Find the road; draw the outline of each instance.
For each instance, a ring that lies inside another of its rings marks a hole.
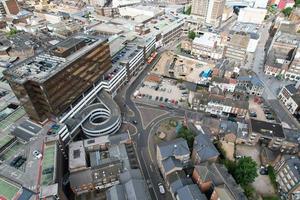
[[[261,34],[259,42],[257,47],[255,53],[249,56],[248,64],[246,64],[246,68],[251,69],[255,72],[264,85],[264,90],[263,97],[267,102],[273,108],[277,115],[277,116],[282,123],[288,127],[293,128],[300,128],[300,126],[297,121],[277,99],[277,95],[279,91],[284,85],[292,83],[291,81],[279,80],[274,77],[265,75],[263,71],[263,67],[265,62],[266,54],[265,47],[267,42],[269,38],[269,29],[271,25],[271,21],[269,21],[263,26],[262,26],[258,32]]]

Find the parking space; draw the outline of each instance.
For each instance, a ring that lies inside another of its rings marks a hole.
[[[259,103],[255,98],[250,98],[249,101],[249,113],[250,117],[256,118],[257,120],[273,122],[276,120],[276,115],[274,111],[273,111],[271,107],[263,103]]]
[[[161,83],[157,84],[153,84],[146,82],[143,83],[137,92],[136,98],[142,99],[146,99],[152,101],[156,101],[157,103],[177,105],[182,103],[186,101],[188,97],[189,92],[183,85],[179,84],[177,84],[175,80],[169,79],[163,79]]]

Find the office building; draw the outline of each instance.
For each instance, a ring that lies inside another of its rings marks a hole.
[[[235,34],[231,36],[225,48],[225,57],[231,59],[238,61],[239,61],[242,63],[244,63],[246,59],[247,55],[247,50],[249,43],[250,39],[250,35]]]
[[[20,9],[16,0],[1,0],[0,3],[0,16],[13,15],[17,15],[19,13]]]
[[[192,43],[192,47],[191,54],[196,56],[205,57],[216,59],[221,59],[223,56],[223,50],[224,48],[220,45],[221,41],[221,37],[216,34],[207,32],[205,32],[202,36],[198,37],[195,38]]]
[[[192,3],[192,12],[191,10],[192,15],[198,16],[200,21],[204,24],[209,25],[215,27],[219,27],[221,23],[223,11],[224,10],[225,2],[224,0],[193,0]]]
[[[261,24],[262,24],[264,20],[267,13],[267,10],[265,9],[253,8],[246,7],[246,8],[241,8],[238,17],[238,22],[246,23]]]
[[[293,81],[299,81],[300,79],[300,50],[298,46],[296,50],[295,49],[295,54],[293,58],[293,60],[290,65],[289,68],[285,74],[285,78],[290,80]]]
[[[5,76],[12,88],[15,94],[31,119],[38,121],[43,121],[49,118],[55,118],[67,110],[69,106],[81,97],[82,93],[93,87],[93,85],[102,80],[102,76],[111,66],[110,52],[107,40],[90,36],[81,35],[72,37],[59,43],[49,50],[36,55],[10,68],[4,72]]]

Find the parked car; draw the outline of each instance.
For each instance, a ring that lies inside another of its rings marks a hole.
[[[37,159],[38,159],[42,158],[42,154],[37,150],[34,150],[33,152],[33,156]]]
[[[165,194],[165,190],[163,184],[162,183],[158,183],[159,190],[161,194]]]
[[[18,156],[16,157],[10,162],[10,166],[13,166],[14,167],[17,162],[22,158],[22,156]]]
[[[20,157],[22,158],[18,160],[18,161],[14,166],[17,168],[21,167],[27,159],[24,157]]]
[[[138,122],[135,120],[133,120],[132,123],[136,125]]]
[[[250,114],[250,117],[257,117],[257,113],[255,112],[250,112],[249,116]]]

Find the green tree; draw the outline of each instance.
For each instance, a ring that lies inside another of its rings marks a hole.
[[[188,38],[192,39],[192,40],[196,37],[196,33],[193,31],[189,31],[188,34]]]
[[[189,148],[192,148],[193,147],[194,137],[195,139],[195,134],[185,126],[183,126],[179,129],[177,137],[180,138],[184,138],[186,141],[187,139],[187,141]]]
[[[239,159],[237,163],[236,162],[236,167],[234,170],[234,171],[233,175],[236,181],[243,186],[246,186],[251,183],[254,182],[255,178],[258,176],[257,171],[257,165],[255,161],[250,157],[244,157],[240,159]]]
[[[255,189],[249,184],[243,187],[245,195],[249,198],[247,199],[253,199],[253,194],[255,193]]]
[[[298,7],[300,4],[300,0],[295,0],[295,5],[293,6]]]
[[[271,182],[275,190],[277,190],[277,185],[275,171],[273,167],[272,166],[268,166],[268,174]]]
[[[293,9],[290,7],[288,7],[284,9],[283,8],[282,12],[286,17],[290,16],[291,13]]]
[[[187,15],[190,15],[191,13],[191,6],[189,6],[186,10],[185,9],[183,13]]]

